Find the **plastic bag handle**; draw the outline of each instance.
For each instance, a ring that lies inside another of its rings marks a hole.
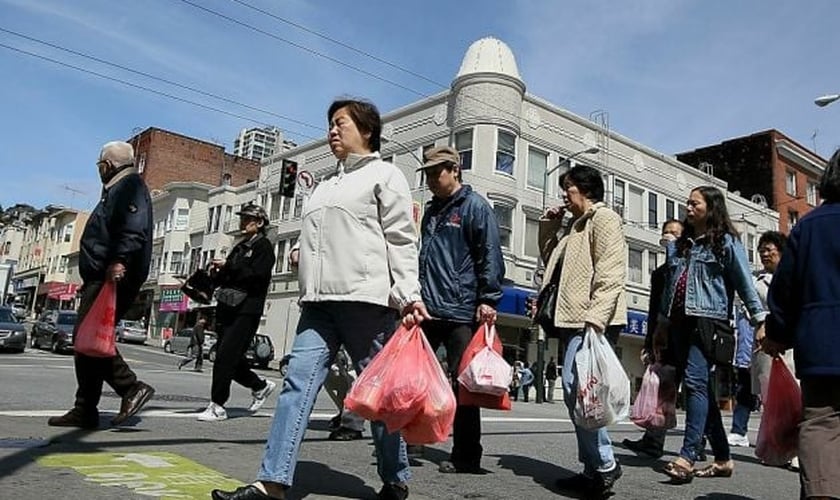
[[[489,323],[484,323],[485,333],[485,339],[486,345],[492,349],[494,346],[494,342],[496,334],[495,325],[487,324]]]

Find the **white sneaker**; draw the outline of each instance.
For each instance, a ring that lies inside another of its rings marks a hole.
[[[222,421],[227,419],[227,414],[225,408],[212,402],[211,402],[205,411],[198,415],[197,420],[207,422],[211,422]]]
[[[276,384],[270,380],[265,380],[266,386],[262,390],[256,391],[252,391],[253,400],[248,410],[252,412],[256,412],[263,406],[266,401],[267,397],[275,390]]]
[[[736,433],[730,433],[727,438],[729,445],[735,447],[749,447],[750,445],[748,437],[745,435],[740,435]]]

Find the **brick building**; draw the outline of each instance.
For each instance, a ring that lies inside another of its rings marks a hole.
[[[730,191],[737,191],[745,198],[765,203],[779,213],[779,230],[787,234],[796,222],[820,202],[817,187],[827,161],[775,129],[771,129],[750,135],[730,139],[717,144],[677,154],[677,159],[726,181]]]
[[[134,146],[136,165],[149,188],[153,192],[163,189],[168,183],[183,181],[197,182],[217,186],[224,185],[239,186],[257,180],[259,176],[260,164],[256,161],[226,153],[223,146],[154,127],[150,127],[128,140]]]

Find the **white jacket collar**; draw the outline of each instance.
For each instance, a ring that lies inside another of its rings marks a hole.
[[[362,155],[350,153],[344,161],[339,161],[337,168],[339,174],[352,172],[354,170],[360,168],[372,160],[380,158],[380,152],[373,152],[368,154]]]

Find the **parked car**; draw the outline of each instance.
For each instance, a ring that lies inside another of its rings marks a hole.
[[[164,346],[164,351],[170,353],[186,356],[188,353],[193,330],[192,328],[184,328],[165,341]],[[203,346],[203,354],[205,358],[209,358],[209,352],[216,344],[217,336],[215,332],[205,330],[205,338]]]
[[[257,333],[245,353],[246,359],[250,364],[264,369],[268,367],[270,362],[274,359],[275,353],[273,343],[269,336]],[[216,354],[216,348],[215,344],[208,354],[208,359],[215,362]]]
[[[24,352],[26,346],[27,338],[25,328],[23,323],[19,322],[12,308],[6,307],[0,307],[0,350],[7,350],[20,353]]]
[[[47,310],[42,314],[32,326],[31,341],[31,347],[36,348],[48,348],[56,353],[73,350],[73,332],[77,319],[77,315],[76,311],[68,310]]]
[[[124,343],[133,343],[144,344],[147,338],[146,330],[141,321],[124,320],[120,320],[116,327],[116,341]]]

